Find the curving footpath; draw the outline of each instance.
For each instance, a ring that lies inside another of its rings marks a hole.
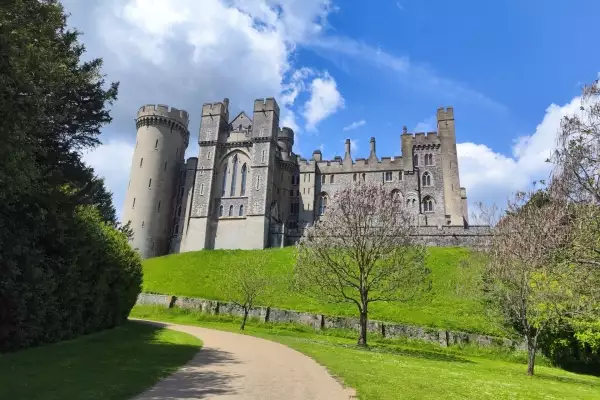
[[[176,373],[162,380],[153,387],[135,398],[137,400],[225,399],[230,400],[343,400],[354,399],[354,390],[346,389],[329,374],[326,369],[307,356],[281,344],[258,338],[245,335],[197,327],[146,321],[140,321],[184,332],[200,338],[204,344],[202,348],[192,360]]]

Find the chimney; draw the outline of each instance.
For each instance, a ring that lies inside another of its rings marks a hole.
[[[351,143],[350,139],[346,139],[345,144],[345,155],[344,159],[352,158],[351,157]]]
[[[370,151],[369,160],[372,161],[378,161],[376,154],[376,145],[375,138],[373,137],[371,137],[370,142]]]

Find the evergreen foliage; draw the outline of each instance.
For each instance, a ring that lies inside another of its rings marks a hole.
[[[0,135],[0,272],[0,352],[65,339],[116,325],[125,320],[141,285],[141,261],[127,243],[126,230],[118,226],[111,196],[104,184],[81,159],[81,153],[99,144],[100,128],[111,121],[108,106],[116,99],[118,83],[106,84],[100,71],[101,59],[80,62],[85,49],[78,41],[79,32],[67,29],[65,12],[57,0],[7,0],[0,9]]]

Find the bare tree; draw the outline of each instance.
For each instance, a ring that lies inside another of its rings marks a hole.
[[[571,212],[566,202],[554,198],[544,190],[533,193],[518,193],[508,204],[505,216],[496,224],[491,246],[488,250],[490,256],[484,279],[486,284],[487,292],[499,307],[503,314],[508,325],[521,332],[526,342],[528,351],[528,375],[534,375],[535,358],[540,334],[550,329],[560,329],[566,327],[571,319],[590,312],[589,297],[585,287],[590,270],[569,262],[568,256],[571,240]]]
[[[429,271],[424,262],[425,248],[415,242],[414,216],[407,210],[400,194],[386,189],[383,184],[376,184],[360,182],[344,188],[334,194],[323,216],[312,227],[308,228],[298,247],[298,257],[295,272],[295,281],[304,292],[329,302],[345,302],[355,304],[360,316],[360,333],[358,344],[367,346],[367,328],[369,304],[378,301],[403,301],[430,287]]]
[[[557,147],[551,160],[555,166],[553,181],[556,188],[560,188],[562,192],[570,201],[578,203],[589,203],[600,204],[600,84],[598,80],[589,85],[583,87],[579,112],[573,115],[565,116],[562,120],[557,139]]]
[[[244,314],[240,326],[240,330],[244,330],[250,311],[256,306],[257,302],[265,303],[269,298],[271,291],[275,284],[275,278],[267,272],[265,261],[260,258],[247,258],[245,263],[229,267],[228,272],[229,277],[225,282],[224,290],[228,299],[242,309]]]

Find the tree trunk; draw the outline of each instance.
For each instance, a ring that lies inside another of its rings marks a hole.
[[[249,309],[245,308],[244,309],[244,315],[241,323],[240,330],[244,330],[247,319],[249,313]]]
[[[358,345],[361,346],[367,346],[367,327],[368,317],[367,306],[368,305],[364,304],[361,311],[360,312],[360,335],[358,341]]]
[[[528,352],[528,362],[527,375],[529,376],[533,376],[534,374],[535,359],[536,353],[536,341],[535,339],[531,340],[529,339],[527,340]]]

